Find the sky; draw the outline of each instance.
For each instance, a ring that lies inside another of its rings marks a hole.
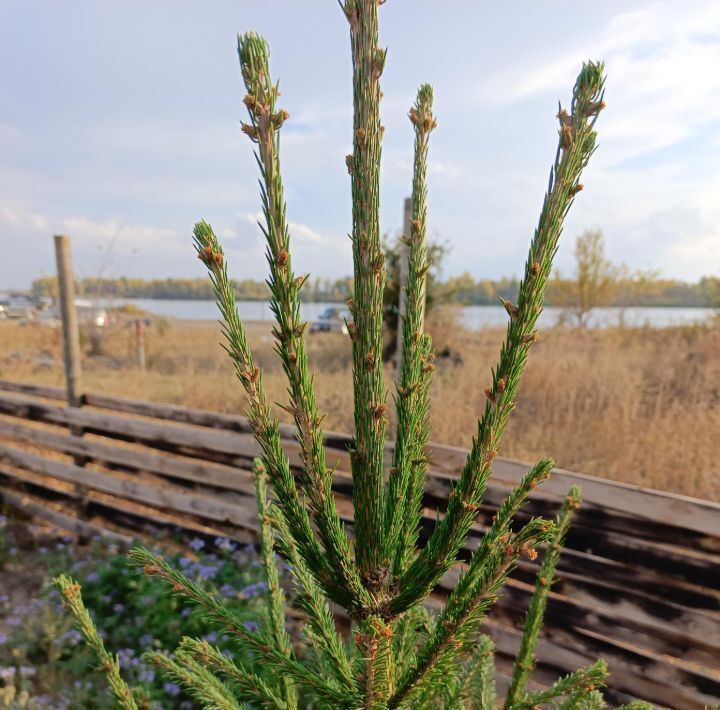
[[[271,71],[281,81],[281,104],[291,115],[282,132],[281,154],[296,271],[337,278],[352,273],[350,245],[350,184],[343,157],[351,150],[352,87],[348,26],[334,0],[152,0],[0,0],[0,246],[0,289],[27,288],[35,277],[54,274],[53,233],[71,235],[77,276],[198,277],[204,273],[191,248],[191,227],[199,218],[209,220],[223,240],[233,277],[262,279],[265,275],[264,248],[257,224],[260,206],[252,144],[239,130],[245,115],[235,33],[254,29],[265,36],[271,47]],[[432,83],[439,126],[431,138],[429,170],[429,236],[450,246],[444,277],[467,272],[485,279],[520,273],[538,216],[556,146],[558,100],[566,106],[583,59],[604,59],[607,69],[606,110],[598,121],[599,147],[582,179],[585,185],[568,218],[556,263],[562,271],[571,271],[573,240],[585,229],[602,228],[608,258],[635,268],[658,268],[665,277],[689,280],[720,272],[720,8],[718,0],[607,0],[602,3],[534,0],[494,3],[471,0],[388,0],[380,9],[380,42],[389,49],[384,77],[381,230],[396,235],[402,223],[402,200],[410,191],[413,133],[407,115],[419,83]]]

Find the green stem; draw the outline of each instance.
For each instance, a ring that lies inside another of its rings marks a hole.
[[[437,126],[432,113],[433,92],[431,87],[425,83],[418,91],[416,102],[409,115],[415,131],[411,234],[402,236],[408,247],[408,275],[406,287],[405,310],[402,322],[402,354],[396,400],[397,432],[386,502],[386,557],[393,560],[393,570],[396,575],[404,568],[417,542],[424,480],[427,467],[425,448],[429,435],[429,390],[432,372],[434,368],[431,338],[424,331],[424,322],[428,263],[426,242],[427,220],[427,203],[426,171],[430,132]]]
[[[246,332],[237,310],[234,288],[227,274],[227,262],[222,248],[210,225],[200,221],[194,228],[195,246],[199,257],[207,267],[222,317],[221,325],[226,342],[225,348],[233,361],[236,374],[244,388],[248,399],[248,417],[256,439],[260,445],[271,483],[277,496],[278,505],[283,511],[293,538],[323,590],[333,600],[351,610],[355,609],[355,599],[347,593],[338,570],[332,563],[316,539],[306,507],[299,497],[294,476],[282,446],[278,420],[271,410],[264,390],[261,370],[255,364],[247,339]]]
[[[554,531],[553,524],[541,519],[533,519],[515,535],[502,544],[498,544],[490,549],[482,567],[483,573],[476,585],[453,615],[444,614],[435,626],[436,630],[418,654],[416,663],[402,678],[389,703],[389,708],[394,708],[420,694],[434,683],[442,683],[444,677],[457,672],[457,663],[471,648],[471,638],[490,607],[498,598],[500,590],[521,554],[532,555],[537,546],[547,541]]]
[[[579,507],[581,499],[581,489],[577,486],[572,486],[561,507],[556,520],[556,534],[547,549],[536,579],[535,589],[531,599],[523,628],[520,649],[515,659],[511,679],[504,706],[508,710],[525,694],[525,687],[534,667],[535,653],[551,587],[562,548],[570,526],[574,512]]]
[[[276,647],[290,659],[292,652],[291,642],[285,626],[285,595],[279,581],[279,575],[275,557],[275,552],[266,487],[266,471],[261,461],[256,459],[253,465],[253,472],[255,480],[257,509],[260,533],[259,537],[261,554],[266,581],[268,586],[267,597],[267,616],[269,629]],[[297,697],[293,680],[285,675],[277,680],[288,708],[297,708]]]
[[[347,160],[352,182],[352,240],[354,267],[354,297],[349,303],[352,321],[348,326],[352,340],[353,360],[355,440],[351,450],[357,562],[365,585],[372,591],[380,589],[387,578],[389,561],[384,559],[383,520],[385,491],[383,476],[386,423],[386,397],[382,369],[382,310],[385,270],[379,230],[379,181],[382,129],[380,122],[380,76],[384,67],[385,51],[378,47],[378,8],[375,0],[346,0],[343,7],[350,26],[353,70],[354,105],[353,126],[353,154]]]
[[[265,224],[260,226],[267,241],[267,258],[270,270],[271,307],[278,326],[273,332],[276,339],[276,347],[289,383],[290,406],[286,407],[295,421],[303,466],[301,484],[310,504],[310,509],[320,537],[341,589],[336,592],[336,596],[352,599],[351,608],[369,601],[351,557],[349,541],[338,516],[332,491],[332,471],[326,467],[323,430],[320,425],[322,418],[315,397],[312,379],[310,375],[304,335],[307,324],[300,319],[300,291],[305,279],[296,277],[292,269],[289,233],[279,155],[279,131],[288,117],[287,111],[277,109],[278,86],[271,79],[269,68],[269,51],[265,41],[252,32],[238,37],[238,52],[244,81],[248,92],[244,101],[248,109],[250,124],[243,125],[243,130],[257,145],[256,158],[261,171],[261,193]]]
[[[76,625],[86,642],[95,653],[120,708],[124,710],[139,710],[131,690],[120,675],[120,665],[117,657],[108,653],[100,636],[83,602],[80,585],[73,579],[64,575],[60,575],[53,580],[64,602],[69,608],[74,618]]]

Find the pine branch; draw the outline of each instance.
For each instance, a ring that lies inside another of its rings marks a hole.
[[[184,687],[188,694],[201,703],[204,710],[242,710],[244,704],[238,703],[230,689],[218,678],[206,668],[184,654],[179,653],[173,658],[158,652],[150,652],[143,655],[145,659],[159,668],[167,675]]]
[[[432,634],[420,656],[418,667],[408,674],[404,682],[408,682],[414,672],[419,678],[419,666],[429,661],[438,650],[449,646],[459,623],[477,598],[482,599],[487,593],[488,580],[496,573],[506,554],[506,547],[511,537],[510,526],[514,516],[538,484],[547,479],[554,465],[551,459],[543,459],[526,474],[520,484],[510,493],[497,512],[490,528],[484,536],[479,546],[473,553],[468,567],[461,575],[438,619]],[[533,548],[527,546],[522,552],[531,555]],[[488,595],[488,606],[495,600]]]
[[[463,696],[467,701],[468,707],[474,710],[495,710],[497,703],[495,688],[495,669],[494,658],[495,648],[492,640],[487,634],[481,634],[478,640],[476,650],[469,662],[469,673],[464,687]]]
[[[139,710],[131,690],[120,675],[120,667],[118,657],[108,653],[100,636],[83,602],[80,585],[73,579],[65,575],[59,575],[53,581],[65,603],[69,608],[74,618],[75,624],[87,644],[94,651],[120,708],[124,710]]]
[[[436,635],[441,636],[446,633],[449,621],[459,615],[467,601],[474,596],[486,577],[488,568],[493,562],[497,554],[511,535],[511,525],[516,514],[536,487],[548,478],[554,465],[552,459],[543,459],[530,469],[516,488],[512,490],[498,510],[489,529],[483,537],[479,546],[472,554],[468,567],[461,575],[455,587],[450,594],[443,610],[440,615],[436,629]]]
[[[526,685],[534,668],[535,660],[535,653],[551,587],[562,548],[570,526],[574,512],[581,504],[581,491],[578,486],[572,486],[561,507],[556,520],[556,534],[546,550],[544,558],[536,579],[535,589],[530,602],[524,625],[519,652],[515,658],[511,680],[507,693],[504,708],[508,710],[524,695]]]
[[[411,609],[400,617],[394,626],[393,647],[394,665],[394,685],[410,669],[415,662],[419,643],[428,636],[434,626],[435,620],[424,606],[419,605]]]
[[[579,691],[587,694],[604,685],[608,675],[607,666],[602,659],[591,665],[580,669],[561,678],[549,688],[545,690],[526,694],[523,699],[512,705],[512,710],[531,710],[537,706],[547,703],[555,703],[559,699]]]
[[[232,635],[239,644],[254,652],[266,663],[275,668],[278,673],[285,673],[299,684],[328,699],[332,699],[341,707],[356,700],[350,689],[342,689],[332,686],[321,676],[292,658],[288,658],[283,651],[274,646],[271,639],[266,633],[250,631],[244,627],[243,621],[217,599],[197,584],[187,578],[184,574],[168,565],[163,559],[143,548],[133,548],[128,555],[130,561],[142,567],[144,573],[153,576],[158,576],[171,586],[173,591],[200,607],[209,619],[223,626],[227,632]]]
[[[372,615],[358,623],[358,627],[354,639],[359,652],[362,663],[359,678],[360,685],[363,690],[363,708],[377,710],[385,710],[387,706],[387,699],[392,691],[393,683],[393,666],[392,645],[393,631],[391,625],[386,622],[378,615]]]
[[[501,589],[520,556],[534,557],[538,546],[550,539],[554,533],[554,524],[537,518],[532,520],[519,531],[488,550],[486,559],[480,567],[482,574],[462,604],[451,610],[444,609],[430,638],[418,654],[417,663],[401,680],[389,703],[390,708],[398,707],[401,703],[410,701],[418,694],[422,694],[425,688],[441,682],[443,678],[451,674],[453,665],[472,649],[472,637],[491,605],[497,600]]]
[[[256,491],[256,499],[260,534],[259,538],[262,561],[268,589],[267,596],[267,610],[266,614],[270,633],[275,646],[289,658],[292,654],[291,642],[285,627],[285,596],[279,581],[279,575],[275,558],[274,543],[269,514],[269,504],[267,499],[266,482],[267,474],[265,468],[260,459],[254,459],[253,468]],[[297,697],[292,679],[287,676],[281,676],[277,681],[282,691],[287,707],[292,709],[297,707]]]
[[[354,298],[348,303],[353,321],[347,325],[352,339],[353,361],[355,439],[351,450],[356,558],[364,582],[371,591],[380,588],[386,580],[389,560],[384,559],[383,524],[385,490],[383,476],[385,434],[387,425],[386,398],[382,369],[382,310],[385,270],[379,230],[379,181],[382,129],[380,122],[380,79],[384,66],[386,51],[378,47],[378,3],[366,0],[345,0],[341,6],[350,25],[354,87],[353,154],[347,158],[352,187],[352,241],[354,268]]]
[[[491,638],[482,633],[477,640],[472,654],[464,664],[457,664],[454,674],[444,680],[444,686],[426,688],[424,693],[417,703],[418,707],[429,707],[433,700],[440,696],[443,708],[453,709],[458,708],[465,710],[496,710],[494,653],[495,649]]]
[[[269,51],[266,41],[252,32],[238,37],[238,53],[247,94],[244,99],[251,122],[243,125],[243,130],[257,146],[256,158],[261,174],[261,193],[265,224],[259,224],[267,243],[266,257],[270,268],[269,288],[271,293],[270,306],[278,325],[273,331],[276,341],[276,349],[289,383],[290,406],[286,408],[293,416],[301,449],[302,469],[301,486],[307,497],[321,540],[343,591],[335,596],[353,599],[351,608],[367,601],[367,596],[351,558],[349,542],[336,510],[332,489],[332,470],[326,466],[323,432],[321,426],[322,417],[316,402],[312,380],[310,375],[304,335],[307,324],[300,318],[300,290],[306,278],[296,278],[292,268],[289,235],[279,154],[279,132],[288,115],[286,111],[277,109],[278,86],[272,82],[269,70]]]
[[[222,654],[220,650],[203,640],[184,637],[180,643],[177,656],[182,659],[189,659],[207,669],[210,674],[216,673],[224,676],[243,700],[257,704],[261,707],[283,710],[290,710],[297,705],[291,705],[281,696],[276,694],[272,688],[258,675],[237,664]]]
[[[596,136],[594,124],[602,107],[603,65],[590,62],[584,65],[575,85],[570,114],[561,109],[559,113],[560,135],[557,153],[538,226],[531,244],[517,306],[507,301],[504,305],[510,317],[505,341],[501,349],[499,362],[493,372],[492,384],[486,392],[487,400],[485,410],[478,423],[478,430],[459,480],[452,493],[445,516],[435,528],[427,544],[402,576],[399,583],[400,592],[389,605],[388,614],[399,613],[421,600],[435,585],[454,562],[477,512],[509,415],[515,405],[515,398],[531,345],[537,338],[535,327],[542,308],[547,285],[564,220],[576,194],[583,188],[579,179],[595,148]]]
[[[353,154],[346,159],[352,186],[352,239],[354,270],[354,298],[348,302],[352,320],[347,327],[352,338],[355,436],[351,452],[356,559],[363,583],[375,598],[376,605],[388,580],[390,561],[386,556],[384,517],[385,510],[384,457],[387,406],[382,367],[382,310],[385,275],[384,256],[381,249],[379,223],[379,186],[382,127],[380,123],[380,79],[387,52],[378,46],[378,2],[374,0],[344,0],[341,6],[350,26],[353,72],[354,103],[353,126]],[[358,646],[364,660],[364,669],[359,677],[364,688],[363,707],[368,708],[383,708],[390,693],[392,676],[391,629],[372,609],[366,609],[364,618],[358,617]]]
[[[594,690],[589,691],[583,690],[578,690],[571,694],[563,704],[559,706],[559,710],[604,710],[608,707],[600,691]]]
[[[393,560],[393,570],[396,575],[403,569],[417,541],[421,513],[421,503],[427,464],[425,448],[429,435],[429,390],[433,365],[432,339],[424,331],[424,322],[428,260],[426,244],[427,216],[427,194],[426,177],[429,136],[437,124],[432,112],[433,95],[432,87],[426,84],[419,88],[415,105],[408,113],[415,131],[411,234],[402,236],[408,247],[408,275],[406,287],[405,312],[402,323],[402,358],[396,398],[397,429],[392,468],[389,477],[385,516],[386,536],[385,558]]]
[[[233,361],[236,374],[246,392],[249,403],[248,416],[255,436],[261,447],[271,483],[277,495],[278,504],[282,509],[293,537],[309,567],[327,596],[351,611],[355,608],[355,600],[346,593],[342,575],[325,554],[314,535],[308,513],[299,497],[287,456],[282,447],[277,418],[272,414],[264,390],[261,371],[255,364],[248,344],[245,330],[238,314],[233,286],[228,277],[225,255],[211,227],[206,222],[199,222],[194,229],[194,242],[199,257],[207,267],[219,309],[223,318],[222,327],[228,353]]]
[[[278,532],[277,544],[281,553],[287,560],[298,590],[296,604],[306,614],[308,624],[304,629],[305,635],[318,654],[323,657],[336,680],[343,686],[357,689],[353,670],[341,639],[336,630],[332,613],[315,580],[291,538],[282,512],[275,508],[272,512],[273,524]]]

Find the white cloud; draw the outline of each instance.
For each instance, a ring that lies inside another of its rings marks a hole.
[[[671,5],[658,3],[641,10],[617,15],[608,22],[599,40],[588,44],[587,37],[581,37],[576,47],[564,50],[538,67],[534,57],[528,56],[506,71],[496,74],[477,88],[476,95],[485,103],[503,105],[522,101],[538,94],[552,93],[564,99],[567,95],[569,78],[574,76],[590,51],[594,57],[605,60],[608,77],[607,101],[609,108],[602,118],[603,160],[615,162],[673,145],[690,136],[697,127],[720,118],[720,73],[716,69],[720,64],[720,6],[696,7],[684,3],[680,12]]]
[[[4,279],[12,287],[26,287],[28,282],[15,281],[16,275],[27,273],[28,260],[32,261],[34,275],[54,273],[52,238],[53,234],[66,234],[70,236],[76,273],[80,276],[118,275],[126,269],[130,260],[143,261],[155,270],[171,264],[177,255],[191,259],[190,239],[167,227],[136,223],[115,217],[97,220],[82,216],[53,216],[39,212],[20,204],[0,205],[0,232],[3,242],[23,243],[24,249],[11,249],[6,252]]]

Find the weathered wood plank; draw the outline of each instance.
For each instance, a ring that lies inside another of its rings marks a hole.
[[[163,476],[182,479],[197,484],[239,491],[249,495],[255,495],[250,471],[222,465],[206,463],[202,460],[165,453],[159,454],[149,450],[125,447],[121,447],[92,439],[72,437],[48,429],[23,425],[0,418],[0,435],[14,440],[37,445],[68,454],[80,454],[90,459],[138,470],[143,470]]]
[[[720,538],[720,504],[695,499],[577,473],[556,469],[553,476],[544,487],[546,493],[563,496],[572,484],[581,484],[587,502],[654,522],[660,520],[666,525],[700,532]],[[166,420],[243,433],[251,432],[247,420],[243,417],[193,409],[186,407],[125,399],[106,395],[86,394],[83,399],[88,405]],[[467,452],[461,448],[431,443],[429,448],[434,476],[445,474],[454,477],[463,465]],[[504,481],[509,487],[517,483],[528,469],[528,464],[498,457],[492,477],[498,482]],[[0,381],[0,390],[57,398],[58,389]],[[325,445],[337,449],[342,464],[346,464],[346,448],[351,439],[346,435],[328,432]],[[292,426],[282,425],[282,435],[288,439],[294,436]]]
[[[638,614],[632,605],[627,604],[615,611],[614,622],[620,625],[621,630],[641,630],[652,644],[652,648],[665,652],[668,648],[667,637],[672,636],[674,641],[679,640],[664,629],[664,620],[667,616],[667,611],[662,611],[663,604],[658,604],[659,617]],[[55,475],[62,480],[75,481],[78,471],[73,472],[73,467],[68,464],[58,464],[24,452],[0,450],[0,457],[15,465],[24,465],[33,470],[46,475]],[[707,648],[712,648],[712,642],[720,640],[720,625],[717,620],[709,618],[695,619],[691,610],[674,610],[674,621],[684,628],[698,631],[703,627],[708,640],[701,650],[694,649],[688,657],[700,663],[705,657]],[[158,487],[144,484],[145,488],[139,495],[126,496],[144,503],[159,503],[164,507],[215,519],[219,518],[215,511],[198,504],[202,496],[193,496],[195,503],[190,511],[181,504],[175,508],[176,500],[166,488],[164,499],[159,501],[156,495],[147,496],[147,489],[158,491]],[[611,617],[601,613],[602,605],[598,605],[597,591],[594,595],[586,596],[583,603],[575,601],[575,611],[582,610],[576,617],[584,619],[587,627],[603,630]],[[515,595],[510,594],[502,599],[499,607],[507,613],[517,612],[519,617],[527,602],[530,588],[520,582],[511,581],[509,589],[515,588]],[[127,489],[121,485],[108,487],[98,484],[98,477],[107,478],[101,473],[91,472],[86,469],[79,469],[86,482],[88,474],[95,477],[95,487],[118,495],[127,495]],[[441,588],[448,590],[454,586],[457,570],[453,570],[443,581]],[[252,515],[245,521],[244,526],[254,530],[257,524]],[[20,480],[28,480],[20,474]],[[620,638],[629,638],[621,633]],[[682,641],[687,646],[687,638]]]
[[[92,523],[80,520],[76,517],[53,509],[29,495],[8,490],[3,488],[0,492],[0,499],[10,506],[28,515],[41,519],[69,532],[82,537],[90,537],[99,536],[107,538],[126,546],[131,544],[133,538],[110,530]]]
[[[98,490],[141,502],[146,502],[164,508],[187,513],[244,527],[252,527],[256,513],[246,507],[226,504],[216,498],[185,493],[170,486],[160,487],[129,478],[121,478],[116,475],[102,473],[74,465],[46,459],[40,456],[6,446],[0,446],[0,459],[12,465],[52,477],[66,482],[79,483]]]
[[[248,446],[258,447],[250,435],[208,430],[180,425],[167,425],[141,419],[131,419],[83,410],[77,411],[42,403],[22,401],[19,407],[30,418],[62,424],[72,421],[82,421],[84,428],[111,436],[118,436],[140,441],[152,446],[162,443],[171,447],[190,443],[195,449],[200,445],[222,447],[232,462]],[[591,546],[595,556],[621,561],[632,575],[637,575],[636,569],[653,569],[667,577],[673,575],[680,579],[720,589],[720,565],[717,558],[704,555],[690,555],[673,547],[661,546],[635,537],[629,538],[599,529],[588,529],[577,523],[568,540],[568,547],[584,550]],[[135,453],[116,448],[107,450],[118,463],[128,465],[138,464],[142,467],[162,475],[172,475],[172,469],[158,470],[169,463],[161,457],[143,452]],[[216,485],[231,480],[232,487],[250,493],[247,484],[239,485],[240,477],[233,477],[229,468],[210,471]],[[77,440],[66,444],[68,449],[87,452],[94,446],[97,453],[105,444],[96,443],[86,445]],[[187,457],[177,471],[178,477],[190,480],[195,470]],[[351,480],[348,474],[337,472],[336,477],[340,491],[344,484],[348,491]],[[297,463],[297,442],[287,442],[291,458]],[[8,424],[5,430],[17,432],[19,427]],[[9,402],[0,400],[0,409]],[[489,525],[490,517],[480,521]],[[219,437],[221,442],[213,441]]]
[[[584,500],[593,504],[653,521],[662,520],[665,525],[685,528],[720,537],[720,504],[696,499],[678,494],[664,492],[620,482],[609,480],[555,468],[551,477],[543,486],[544,492],[564,496],[573,484],[582,486]],[[431,443],[431,467],[437,475],[444,473],[454,478],[461,468],[468,452],[461,448]],[[493,478],[498,481],[504,481],[510,486],[517,484],[528,470],[529,464],[500,457],[496,457],[493,468]]]
[[[611,647],[600,654],[606,661],[610,672],[611,688],[619,690],[637,699],[644,699],[663,707],[674,708],[678,710],[704,710],[708,705],[718,701],[716,697],[696,688],[692,682],[684,686],[679,683],[683,674],[668,664],[656,663],[654,658],[639,653],[629,652],[616,653]],[[565,645],[564,640],[553,636],[544,635],[539,640],[537,654],[541,664],[549,671],[553,670],[556,676],[566,674],[597,659],[598,655],[594,648],[577,644]],[[499,652],[508,656],[515,656],[519,643],[519,632],[488,619],[484,624],[484,630],[490,634]],[[644,669],[653,667],[651,673],[646,675]]]
[[[596,598],[591,599],[568,596],[555,591],[550,594],[545,617],[547,625],[598,631],[606,633],[610,630],[613,639],[651,650],[655,653],[681,657],[684,661],[696,663],[707,668],[720,669],[720,625],[717,619],[689,611],[678,610],[678,617],[669,622],[662,617],[662,608],[655,615],[647,612],[638,613],[632,604],[609,606]],[[492,614],[493,619],[506,619],[510,625],[518,627],[524,617],[534,586],[512,576],[504,588],[501,602]],[[458,572],[454,570],[442,582],[447,592],[451,591]]]
[[[209,450],[246,458],[251,458],[259,454],[260,450],[252,435],[191,426],[160,423],[148,419],[132,418],[103,413],[87,409],[78,410],[20,397],[0,397],[0,412],[29,419],[68,426],[72,425],[81,426],[87,431],[159,446],[170,445],[198,450]]]
[[[62,401],[66,401],[66,390],[59,387],[46,386],[29,383],[22,383],[0,379],[0,391],[20,393],[43,398]]]

